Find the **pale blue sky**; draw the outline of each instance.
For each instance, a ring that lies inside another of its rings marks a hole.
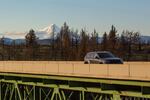
[[[131,31],[138,31],[145,35],[150,35],[150,0],[0,0],[0,33],[9,32],[25,32],[32,28],[36,30],[43,28],[51,24],[55,24],[59,26],[59,27],[66,21],[69,25],[71,27],[79,29],[84,28],[86,27],[89,32],[90,32],[95,28],[101,34],[102,34],[106,31],[107,32],[109,31],[112,24],[115,25],[120,34],[123,29],[127,29]]]

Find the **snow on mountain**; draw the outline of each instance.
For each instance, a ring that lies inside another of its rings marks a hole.
[[[57,38],[57,36],[58,36],[60,32],[60,28],[54,24],[51,24],[51,25],[42,29],[40,29],[36,31],[35,30],[35,35],[37,36],[39,40],[38,39],[38,43],[43,44],[49,44],[50,42],[50,40],[48,39]],[[8,44],[8,45],[12,44],[13,40],[16,44],[24,44],[25,42],[25,37],[27,33],[20,33],[12,32],[8,32],[6,33],[2,33],[0,34],[0,38],[2,38],[3,36],[4,40],[4,44]]]
[[[53,33],[51,32],[58,33],[60,32],[60,28],[54,24],[51,25],[43,29],[39,30],[40,31],[45,32],[49,34]]]
[[[27,33],[22,33],[10,32],[5,32],[7,33],[2,33],[0,34],[0,38],[4,37],[4,38],[17,39],[24,39],[26,34]]]
[[[60,31],[60,28],[54,24],[51,25],[45,28],[39,30],[35,32],[36,36],[40,39],[50,39],[55,38],[59,35]]]
[[[60,31],[60,28],[54,24],[51,24],[51,25],[42,29],[35,31],[36,36],[40,39],[48,39],[53,38],[53,35],[55,39],[58,35]],[[28,32],[24,33],[26,32],[22,33],[12,32],[5,32],[7,33],[2,33],[0,34],[0,38],[5,37],[3,38],[17,39],[25,39],[25,37],[27,33]]]

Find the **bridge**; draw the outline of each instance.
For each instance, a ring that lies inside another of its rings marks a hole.
[[[117,64],[108,65],[106,64],[83,64],[83,62],[78,62],[60,61],[54,62],[56,61],[1,61],[0,64],[0,100],[150,100],[150,62],[124,62],[126,63],[121,65]]]

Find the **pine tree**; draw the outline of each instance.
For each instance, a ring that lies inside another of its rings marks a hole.
[[[111,29],[108,36],[108,46],[110,51],[115,52],[117,40],[117,36],[116,35],[117,31],[115,27],[112,25]]]
[[[66,23],[66,21],[63,26],[61,28],[59,40],[60,41],[61,55],[61,59],[63,56],[65,60],[67,60],[71,57],[69,56],[68,56],[70,52],[69,53],[71,46],[71,37],[70,39],[71,35],[70,37],[70,31],[69,27]]]
[[[3,37],[1,38],[0,39],[0,44],[4,50],[4,37]]]
[[[38,53],[38,47],[37,38],[33,29],[32,28],[26,36],[25,35],[26,43],[27,51],[27,55],[26,55],[28,60],[31,59],[29,60],[34,60],[38,58],[36,57]]]
[[[124,58],[126,57],[127,51],[127,45],[128,45],[125,35],[125,31],[123,31],[119,40],[118,52],[121,57]]]
[[[73,29],[70,31],[71,35],[71,47],[70,51],[72,56],[70,56],[70,60],[74,60],[73,61],[77,60],[78,55],[77,57],[78,53],[78,49],[79,41],[78,30],[74,31]]]
[[[37,44],[37,38],[33,29],[31,29],[27,35],[25,37],[26,41],[26,45],[29,46],[36,46]]]
[[[80,39],[79,53],[79,59],[82,60],[83,60],[84,57],[88,51],[88,49],[89,37],[86,33],[86,30],[82,29],[80,35],[81,33],[80,37],[81,41]]]
[[[96,51],[98,48],[98,35],[95,29],[94,30],[93,34],[92,32],[92,37],[90,39],[90,44],[89,42],[90,47],[89,45],[91,51]]]
[[[55,27],[52,27],[52,39],[50,41],[50,45],[51,49],[50,47],[51,51],[49,51],[52,59],[54,58],[54,60],[56,60],[55,55],[56,57],[55,44],[56,41],[55,40],[55,35],[54,30],[55,32]]]
[[[130,60],[131,54],[135,53],[134,52],[134,49],[136,49],[136,45],[138,45],[140,41],[140,34],[138,32],[134,32],[126,30],[127,31],[124,31],[122,35],[124,36],[126,42],[126,46],[128,46],[125,48],[128,48],[123,50],[127,50],[128,56],[128,60]]]
[[[102,44],[102,50],[107,51],[108,47],[107,49],[108,45],[108,37],[106,31],[103,35],[102,40],[101,46]]]
[[[2,60],[5,60],[5,56],[3,56],[7,54],[5,54],[6,50],[5,47],[5,43],[4,38],[5,40],[4,35],[1,39],[0,37],[0,44],[1,50],[0,51],[1,51],[0,55]]]

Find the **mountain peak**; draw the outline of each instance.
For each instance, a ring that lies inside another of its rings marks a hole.
[[[41,39],[46,39],[54,37],[57,37],[60,31],[60,29],[57,25],[53,24],[49,25],[49,26],[39,30],[39,31],[36,32],[36,35]]]
[[[59,33],[60,31],[59,27],[58,27],[54,24],[53,24],[49,25],[49,26],[39,30],[39,32],[46,32],[48,34],[55,33]]]

